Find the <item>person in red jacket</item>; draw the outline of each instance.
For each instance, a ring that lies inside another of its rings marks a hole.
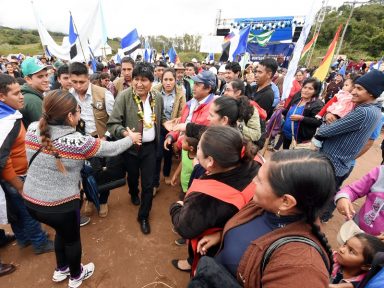
[[[214,99],[214,94],[216,86],[216,76],[212,72],[208,71],[204,71],[196,76],[190,77],[194,81],[193,92],[193,98],[187,102],[181,114],[181,118],[179,119],[178,124],[185,124],[190,122],[203,125],[208,126],[209,122],[208,118],[209,112],[209,107]],[[179,129],[175,129],[168,133],[164,142],[164,148],[169,151],[169,147],[173,142],[177,142],[177,148],[180,152],[182,145],[182,139],[180,135]]]

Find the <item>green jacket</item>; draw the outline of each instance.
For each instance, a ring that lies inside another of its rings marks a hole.
[[[43,94],[34,89],[30,86],[27,84],[25,84],[21,86],[21,93],[23,94],[24,98],[24,107],[19,111],[22,113],[23,117],[23,122],[26,129],[27,129],[31,122],[39,121],[42,114],[42,110]]]
[[[131,129],[135,127],[135,131],[139,131],[139,119],[137,115],[138,111],[137,105],[133,98],[132,88],[131,87],[125,90],[124,90],[116,97],[112,113],[109,117],[107,124],[107,128],[111,135],[117,139],[121,139],[123,131],[128,127]],[[156,121],[155,125],[156,133],[156,141],[159,141],[160,129],[161,126],[166,120],[165,116],[163,112],[163,100],[161,95],[158,91],[151,90],[152,96],[155,97],[155,107]],[[134,145],[128,150],[135,150]]]

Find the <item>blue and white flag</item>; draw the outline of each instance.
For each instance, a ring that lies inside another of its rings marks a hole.
[[[206,63],[210,63],[210,61],[214,61],[214,53],[209,53],[206,58],[206,60],[205,58]]]
[[[248,38],[251,26],[249,24],[247,27],[239,31],[234,37],[230,39],[230,43],[229,56],[228,60],[233,62],[237,55],[240,55],[245,53],[246,51]]]
[[[145,40],[144,49],[145,49],[144,54],[144,61],[146,62],[150,62],[148,63],[152,62],[152,50],[149,43],[148,39]]]
[[[92,71],[95,72],[97,71],[97,62],[94,54],[90,46],[89,47],[90,52],[90,56],[92,63]]]
[[[70,13],[69,35],[69,42],[71,46],[70,51],[70,58],[72,59],[77,55],[77,51],[76,42],[78,36],[75,32],[74,26],[73,19],[72,15]]]
[[[117,52],[116,57],[116,61],[117,63],[121,63],[121,58],[119,54]]]
[[[135,28],[124,37],[121,41],[121,46],[124,53],[125,54],[127,55],[131,53],[135,50],[141,45],[139,36],[138,35],[137,29]]]
[[[168,54],[170,62],[175,63],[179,62],[178,61],[178,58],[177,53],[173,46],[169,49]]]

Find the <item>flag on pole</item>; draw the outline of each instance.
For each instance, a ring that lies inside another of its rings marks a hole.
[[[238,55],[244,54],[246,51],[247,43],[250,30],[251,26],[249,24],[247,27],[239,31],[230,41],[229,56],[228,61],[233,61],[236,57]]]
[[[332,63],[333,58],[341,29],[342,29],[342,25],[341,24],[338,28],[333,40],[330,45],[328,50],[322,62],[318,68],[316,70],[313,75],[313,77],[317,78],[318,80],[323,81],[326,77],[329,69]]]
[[[73,20],[72,14],[70,14],[69,34],[69,42],[71,47],[70,50],[70,59],[72,59],[77,55],[77,51],[76,42],[78,36],[75,32]]]
[[[242,57],[239,63],[242,71],[246,70],[245,69],[246,64],[249,62],[250,58],[250,53],[246,52]]]
[[[121,58],[119,54],[117,52],[116,57],[116,59],[117,63],[121,63]]]
[[[250,32],[249,34],[250,34],[248,38],[248,42],[255,43],[263,47],[265,47],[270,40],[275,30],[270,30],[272,31],[268,31],[261,34],[256,35]]]
[[[214,53],[209,53],[206,58],[206,60],[205,58],[206,63],[210,63],[210,61],[214,61]]]
[[[179,62],[179,58],[176,51],[173,46],[169,49],[168,54],[169,58],[171,62],[175,64]]]
[[[229,55],[230,43],[230,39],[231,39],[236,35],[232,32],[230,33],[224,37],[224,41],[222,45],[222,55],[220,57],[219,62],[224,62],[228,61]]]
[[[121,41],[121,46],[123,51],[125,55],[127,55],[131,53],[135,50],[141,45],[139,36],[138,35],[137,29],[135,28],[126,35]]]
[[[144,54],[144,60],[145,62],[149,62],[150,64],[152,56],[151,53],[152,55],[152,50],[149,43],[148,39],[145,40],[144,49],[145,49]]]
[[[47,45],[44,45],[45,54],[49,57],[52,57],[52,55],[49,50]]]
[[[92,71],[95,72],[97,71],[97,62],[93,52],[90,46],[89,47],[90,52],[90,56],[92,63]]]
[[[301,56],[301,59],[304,58],[307,53],[311,48],[316,41],[319,34],[320,33],[316,33],[312,39],[307,43],[303,49]]]

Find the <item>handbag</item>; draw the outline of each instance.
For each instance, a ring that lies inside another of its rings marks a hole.
[[[292,138],[291,143],[289,147],[290,150],[301,149],[307,149],[314,150],[314,147],[311,141],[311,140],[305,142],[299,143],[298,144],[296,138],[295,140],[294,127],[294,121],[291,121],[291,130]],[[295,114],[297,107],[300,105],[301,101],[300,101],[295,108],[292,115]]]

